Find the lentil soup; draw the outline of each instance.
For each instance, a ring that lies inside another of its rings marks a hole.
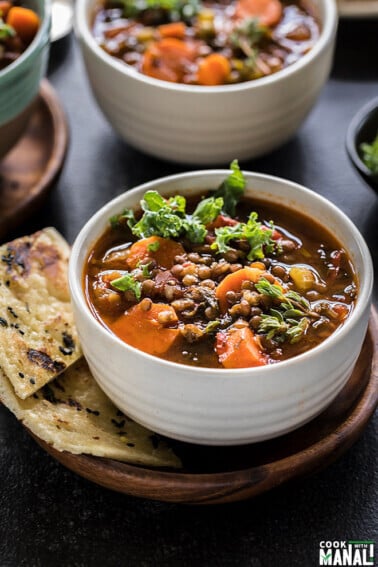
[[[112,218],[109,227],[95,244],[88,257],[84,272],[84,287],[88,303],[95,317],[110,331],[129,344],[143,351],[178,363],[215,368],[241,368],[273,364],[307,351],[323,341],[340,327],[352,311],[358,288],[357,280],[352,263],[345,250],[329,231],[309,217],[281,205],[242,197],[245,181],[235,161],[232,172],[216,192],[185,200],[181,195],[165,199],[154,191],[146,192],[139,211],[126,210]]]
[[[137,71],[154,78],[171,82],[207,86],[239,83],[270,75],[294,63],[310,50],[318,39],[320,30],[317,19],[308,6],[300,0],[236,0],[232,1],[166,0],[143,0],[138,2],[123,0],[106,0],[98,8],[94,16],[93,34],[97,42],[108,54],[123,61]]]

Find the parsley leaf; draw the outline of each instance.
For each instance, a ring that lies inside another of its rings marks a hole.
[[[203,244],[207,231],[206,227],[204,226],[198,218],[188,216],[186,220],[182,222],[185,232],[186,237],[194,244]]]
[[[117,0],[117,4],[121,3],[123,6],[124,17],[129,18],[136,17],[146,10],[162,10],[168,12],[170,15],[172,20],[182,20],[186,21],[193,17],[200,9],[201,5],[199,0],[120,0],[120,2]]]
[[[362,153],[362,159],[365,164],[370,170],[373,174],[378,174],[378,133],[376,137],[371,144],[363,143],[359,146]]]
[[[258,259],[262,259],[266,253],[274,253],[276,245],[272,237],[272,229],[269,229],[256,220],[259,218],[256,212],[252,212],[249,217],[246,223],[241,223],[231,226],[220,227],[215,230],[216,239],[212,246],[213,249],[218,249],[219,253],[224,253],[233,248],[228,244],[236,239],[243,239],[248,242],[250,249],[247,258],[252,261]]]
[[[245,189],[246,183],[244,176],[239,167],[237,160],[233,160],[230,166],[232,172],[224,181],[215,193],[215,197],[222,197],[224,201],[223,211],[231,216],[235,216],[236,206]]]
[[[122,213],[117,215],[113,215],[109,220],[112,228],[114,229],[119,228],[126,225],[130,228],[132,228],[136,222],[135,218],[134,213],[133,211],[129,209],[125,209]]]
[[[13,37],[17,34],[16,33],[13,27],[7,24],[2,20],[1,15],[2,15],[0,11],[0,13],[0,41],[9,38]]]
[[[193,217],[197,218],[202,224],[206,225],[210,223],[217,218],[221,211],[223,207],[224,202],[222,197],[211,197],[200,201],[193,213]]]
[[[235,27],[230,37],[230,40],[233,46],[242,50],[247,57],[253,56],[254,48],[269,32],[268,28],[260,24],[259,20],[255,18],[247,18]]]
[[[125,272],[121,277],[117,278],[111,282],[111,286],[119,291],[125,292],[128,291],[132,291],[139,302],[141,295],[141,283],[133,278],[133,273]]]

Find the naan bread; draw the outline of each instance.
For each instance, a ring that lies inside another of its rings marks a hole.
[[[55,380],[26,400],[21,400],[16,396],[10,383],[4,374],[0,369],[0,399],[32,433],[58,450],[78,454],[87,454],[119,460],[140,465],[159,467],[180,467],[180,460],[160,437],[130,419],[120,412],[100,389],[92,376],[85,360],[81,359]]]
[[[68,288],[67,271],[70,248],[63,238],[54,228],[48,228],[29,236],[22,237],[0,247],[0,365],[12,384],[17,395],[23,399],[31,395],[66,369],[81,356],[81,352],[74,324]]]

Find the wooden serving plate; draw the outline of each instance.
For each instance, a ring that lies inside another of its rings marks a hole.
[[[65,158],[68,140],[68,128],[66,119],[57,95],[47,80],[42,80],[38,97],[34,105],[34,110],[24,134],[14,148],[0,163],[0,238],[4,236],[9,230],[22,222],[36,210],[60,173]]]
[[[351,377],[339,395],[323,413],[306,425],[284,436],[265,442],[235,447],[207,447],[178,442],[170,442],[185,464],[182,471],[166,471],[140,467],[97,457],[59,452],[35,437],[36,441],[60,463],[85,478],[100,485],[125,494],[168,502],[199,504],[217,504],[247,499],[263,493],[286,482],[322,469],[335,460],[357,440],[378,404],[378,313],[373,308],[368,331],[359,357]]]

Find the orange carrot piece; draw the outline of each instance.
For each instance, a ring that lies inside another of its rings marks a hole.
[[[4,20],[6,20],[8,12],[12,6],[11,2],[10,2],[7,0],[1,0],[0,3],[0,17]]]
[[[248,327],[238,329],[234,329],[228,332],[221,332],[217,333],[215,349],[221,364],[226,368],[244,368],[260,366],[267,364],[267,356],[261,350],[258,342],[254,334]]]
[[[280,0],[238,0],[235,10],[235,17],[238,19],[257,18],[262,25],[269,26],[274,26],[278,24],[282,17],[283,7]]]
[[[29,44],[34,38],[38,30],[40,23],[39,17],[33,10],[17,6],[10,8],[8,13],[6,23],[13,27],[23,42]]]
[[[227,291],[240,291],[243,281],[251,281],[256,283],[264,273],[264,271],[255,267],[246,267],[228,275],[221,281],[216,289],[216,296],[219,302],[220,308],[223,313],[227,310],[228,305],[226,295]]]
[[[172,37],[175,38],[182,39],[185,37],[187,26],[182,22],[174,22],[158,26],[158,30],[162,38]]]
[[[231,70],[230,63],[226,57],[217,53],[213,53],[201,60],[199,64],[197,76],[198,84],[206,86],[215,86],[224,84]]]
[[[138,241],[133,244],[129,250],[129,253],[127,257],[127,264],[130,269],[135,269],[140,263],[145,264],[152,260],[155,260],[159,266],[168,269],[174,265],[174,258],[185,253],[185,251],[181,244],[172,240],[156,236],[152,236]]]
[[[172,82],[181,82],[189,65],[194,61],[196,54],[196,49],[193,43],[183,41],[179,39],[171,37],[167,37],[153,43],[144,54],[142,64],[142,72],[145,74],[155,78]]]
[[[177,322],[177,317],[175,311],[171,306],[160,303],[153,303],[151,307],[148,311],[143,310],[140,304],[135,305],[118,318],[115,322],[109,325],[110,329],[122,340],[132,346],[152,355],[160,355],[166,352],[170,348],[180,335],[179,329],[175,328],[167,328],[164,324],[159,321],[159,316],[165,311],[170,319],[170,324]]]

